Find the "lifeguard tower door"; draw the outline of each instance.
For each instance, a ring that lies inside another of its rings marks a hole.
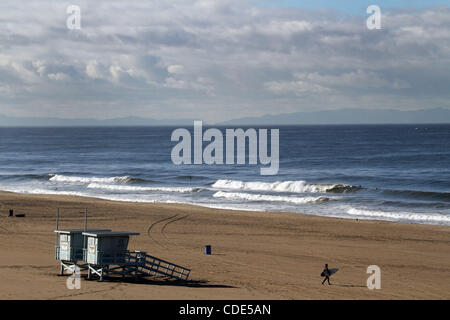
[[[71,238],[69,234],[60,234],[60,260],[70,261],[71,259],[71,247],[70,240]]]
[[[94,237],[88,237],[88,249],[87,260],[86,262],[93,264],[97,264],[97,254],[98,242],[98,238]]]

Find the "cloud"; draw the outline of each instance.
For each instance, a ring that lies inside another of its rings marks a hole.
[[[180,65],[170,65],[169,67],[168,65],[167,71],[172,74],[183,74],[184,72],[184,67]]]
[[[209,80],[204,78],[198,77],[200,78],[187,80],[178,79],[171,77],[165,79],[163,86],[167,88],[178,89],[185,89],[199,91],[203,92],[209,96],[213,96],[216,94],[214,93],[215,89]]]
[[[93,60],[94,61],[88,61],[85,68],[87,76],[90,78],[95,79],[100,79],[104,77],[104,72],[100,70],[99,63],[98,65],[97,61]]]
[[[81,9],[81,30],[68,30],[66,26],[66,3],[43,0],[16,1],[4,0],[0,5],[0,112],[15,115],[29,115],[108,118],[122,116],[197,117],[201,115],[205,120],[218,121],[245,116],[346,107],[413,109],[450,106],[450,9],[446,7],[411,9],[382,10],[382,30],[368,30],[364,27],[367,15],[340,16],[333,11],[271,6],[259,6],[257,1],[213,0],[140,1],[122,2],[117,0],[77,1]]]
[[[270,91],[280,94],[293,93],[297,95],[301,95],[313,93],[326,93],[331,92],[331,89],[317,84],[300,80],[290,82],[269,82],[264,85]]]
[[[69,76],[63,73],[59,72],[57,73],[50,73],[47,75],[49,79],[57,81],[69,80]]]
[[[43,76],[44,72],[45,74],[46,69],[43,61],[36,60],[38,61],[33,61],[32,64],[36,71],[37,72],[38,72],[40,76]]]

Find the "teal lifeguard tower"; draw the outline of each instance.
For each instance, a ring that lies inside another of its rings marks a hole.
[[[53,231],[56,233],[55,258],[60,261],[60,275],[64,275],[65,270],[74,273],[76,265],[83,270],[87,269],[87,265],[84,263],[83,255],[86,241],[86,238],[83,234],[83,232],[97,232],[101,231],[103,232],[110,231],[107,229],[87,229],[87,209],[85,212],[85,222],[84,229],[59,229],[59,218],[60,212],[58,208],[56,231]]]
[[[91,264],[98,265],[119,264],[124,263],[127,257],[129,238],[130,236],[139,235],[139,233],[122,231],[103,231],[101,230],[93,231],[82,232],[83,237],[87,237],[87,248],[85,249],[86,255],[84,258],[84,262]]]
[[[131,276],[136,280],[140,277],[162,277],[170,279],[187,281],[192,270],[152,256],[142,251],[132,251],[128,250],[129,241],[131,236],[138,236],[140,233],[124,231],[112,231],[108,229],[87,229],[87,209],[85,212],[85,220],[84,229],[76,229],[60,230],[58,225],[59,221],[59,208],[58,210],[56,228],[56,259],[60,261],[61,266],[59,274],[63,275],[64,271],[75,272],[75,267],[88,271],[87,279],[91,279],[93,275],[98,276],[98,281],[103,281],[105,276],[114,275],[121,275],[122,277]]]
[[[130,251],[128,251],[128,245],[130,236],[136,236],[140,233],[123,231],[89,231],[81,233],[87,240],[87,245],[84,251],[84,261],[88,266],[88,279],[90,279],[92,274],[95,274],[99,276],[99,280],[102,281],[104,274],[119,274],[124,276],[135,270],[136,261],[131,261],[130,256]]]
[[[82,233],[86,231],[91,232],[103,231],[104,232],[109,230],[104,230],[90,229],[86,230],[82,229],[68,229],[64,230],[55,230],[55,232],[59,237],[55,252],[56,260],[61,260],[61,267],[60,274],[63,275],[65,270],[67,270],[73,273],[74,267],[76,264],[82,269],[87,269],[84,263],[83,255],[85,246],[84,245],[85,241],[86,241],[85,237]]]

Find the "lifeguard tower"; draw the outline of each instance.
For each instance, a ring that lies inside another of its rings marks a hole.
[[[87,239],[87,246],[84,250],[84,260],[88,265],[88,279],[90,279],[92,273],[96,274],[100,277],[99,280],[103,281],[103,275],[111,273],[124,275],[129,273],[129,267],[133,267],[135,263],[130,261],[128,248],[129,238],[131,236],[139,235],[139,233],[122,231],[90,231],[82,233]]]
[[[59,260],[61,265],[60,274],[63,275],[66,270],[74,274],[76,265],[82,270],[88,270],[87,278],[91,279],[93,275],[99,276],[99,281],[103,281],[105,276],[114,275],[133,276],[136,281],[140,277],[162,277],[177,280],[188,280],[190,273],[190,269],[169,262],[152,256],[140,251],[129,251],[128,247],[130,236],[136,236],[140,233],[123,231],[113,231],[106,229],[87,229],[87,209],[85,212],[85,218],[84,229],[79,229],[59,230],[59,210],[58,208],[56,227],[56,259]]]
[[[84,251],[84,260],[87,264],[89,280],[93,273],[99,277],[99,281],[103,281],[104,277],[110,275],[133,276],[136,281],[140,277],[150,276],[151,277],[162,276],[178,280],[187,280],[191,270],[160,259],[149,255],[141,251],[129,251],[128,248],[129,237],[139,235],[139,233],[123,231],[97,231],[95,232],[83,232],[83,236],[87,237],[87,247]]]
[[[82,232],[105,232],[111,230],[105,229],[87,229],[87,209],[85,212],[85,222],[84,229],[59,229],[59,218],[60,212],[58,208],[56,227],[55,234],[56,232],[55,258],[60,261],[60,275],[64,275],[65,270],[71,273],[75,272],[75,266],[78,266],[82,270],[87,269],[87,264],[83,260],[83,250],[86,246],[86,239]]]
[[[84,244],[86,240],[82,233],[85,231],[92,232],[96,232],[100,231],[104,232],[109,230],[102,230],[92,229],[88,230],[80,229],[68,229],[66,230],[55,230],[55,234],[56,232],[59,237],[59,241],[57,243],[55,252],[56,260],[60,260],[61,262],[60,274],[63,275],[66,270],[73,273],[75,265],[79,266],[81,270],[82,269],[87,269],[87,265],[84,263],[83,254],[85,246]]]

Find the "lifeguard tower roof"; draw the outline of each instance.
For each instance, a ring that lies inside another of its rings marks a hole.
[[[140,233],[124,231],[92,231],[88,230],[90,231],[83,232],[83,235],[94,237],[116,237],[125,236],[140,235]]]
[[[86,229],[88,230],[80,229],[67,229],[63,230],[54,230],[55,233],[70,234],[75,234],[87,232],[108,232],[112,230],[108,229]]]

